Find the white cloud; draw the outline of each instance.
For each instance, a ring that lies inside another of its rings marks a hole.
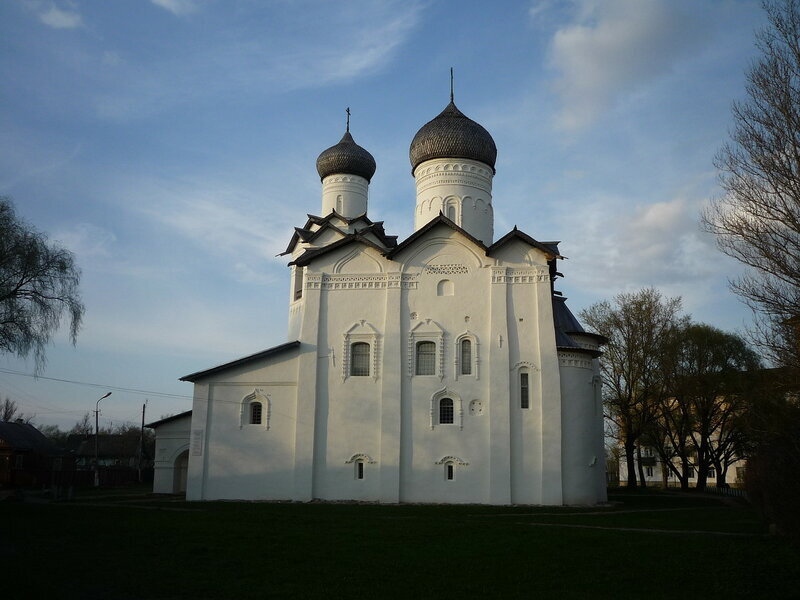
[[[293,11],[289,17],[273,5],[268,13],[253,13],[249,21],[262,24],[234,38],[227,35],[225,27],[220,27],[217,34],[205,37],[195,45],[177,54],[163,56],[157,65],[128,63],[115,74],[120,78],[108,87],[114,91],[95,98],[94,103],[99,116],[114,119],[137,118],[205,97],[225,96],[234,92],[253,98],[301,89],[322,87],[333,83],[343,84],[378,71],[391,61],[419,23],[422,10],[420,3],[389,0],[356,7],[331,3],[316,3],[302,13],[308,17],[300,20]]]
[[[58,29],[67,29],[76,28],[83,25],[82,17],[72,3],[63,4],[60,8],[56,3],[30,0],[26,3],[28,7],[36,13],[41,22],[50,27]]]
[[[82,258],[99,257],[110,257],[111,249],[117,239],[113,232],[89,223],[78,223],[69,229],[55,233],[52,238],[62,244],[76,255],[80,264]]]
[[[561,99],[562,105],[558,117],[558,125],[565,130],[578,130],[589,125],[601,114],[613,106],[621,97],[670,72],[675,62],[689,54],[702,38],[702,30],[696,16],[692,21],[681,9],[680,3],[663,0],[583,0],[577,4],[576,21],[561,28],[554,35],[550,50],[551,65],[559,74],[555,82],[555,88]]]
[[[172,13],[177,16],[182,16],[191,13],[197,10],[197,6],[194,0],[149,0],[155,5]]]

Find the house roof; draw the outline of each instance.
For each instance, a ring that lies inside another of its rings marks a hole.
[[[150,428],[154,428],[179,419],[192,415],[192,409],[184,412],[174,415],[169,416],[145,425],[145,427]]]
[[[33,450],[48,453],[54,453],[56,450],[50,441],[35,427],[28,423],[12,422],[0,421],[0,445],[6,445],[16,450]]]
[[[293,341],[277,346],[216,366],[181,377],[180,381],[194,382],[199,379],[208,375],[220,372],[257,360],[299,348],[301,341]]]

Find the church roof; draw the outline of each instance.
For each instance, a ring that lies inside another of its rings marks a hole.
[[[412,141],[409,152],[413,172],[420,163],[437,158],[459,158],[476,160],[488,165],[495,171],[497,151],[494,140],[487,130],[479,124],[465,116],[455,105],[451,98],[450,102],[440,114],[420,128]]]
[[[532,246],[537,248],[546,254],[550,258],[563,258],[558,251],[558,242],[549,242],[545,243],[539,242],[515,226],[512,230],[494,243],[487,249],[487,255],[491,255],[495,251],[514,239],[518,239]]]
[[[439,215],[430,221],[424,226],[413,233],[394,248],[385,254],[387,258],[392,258],[414,243],[418,239],[433,228],[439,225],[444,225],[462,234],[483,250],[487,250],[487,247],[479,240],[445,216],[440,211]]]
[[[386,235],[382,221],[373,222],[365,214],[350,218],[345,217],[333,211],[325,217],[320,217],[308,214],[308,220],[303,228],[296,228],[286,250],[278,256],[292,253],[298,241],[307,242],[312,241],[324,231],[332,228],[344,235],[349,235],[331,223],[334,218],[342,220],[349,225],[358,222],[363,222],[368,226],[357,232],[361,233],[372,232],[386,248],[393,248],[396,244],[397,236]],[[313,225],[317,225],[319,229],[313,230],[309,228]]]
[[[373,248],[382,254],[386,253],[386,248],[378,245],[360,233],[355,233],[351,234],[347,234],[342,238],[325,246],[318,248],[308,249],[296,259],[288,265],[304,266],[308,264],[314,259],[331,251],[353,243],[362,243]]]
[[[355,143],[349,131],[349,127],[339,142],[321,153],[318,158],[316,164],[321,180],[331,174],[351,174],[363,177],[369,182],[376,171],[376,164],[374,158],[367,150]]]
[[[578,334],[583,336],[595,338],[598,343],[602,344],[608,341],[605,337],[597,334],[586,332],[582,326],[569,309],[566,304],[566,298],[560,296],[552,295],[553,310],[553,314],[557,348],[590,354],[595,357],[600,356],[601,352],[586,348],[573,340],[570,334]]]
[[[180,381],[194,382],[203,377],[230,369],[247,363],[298,348],[300,345],[300,341],[292,341],[235,360],[181,377]]]

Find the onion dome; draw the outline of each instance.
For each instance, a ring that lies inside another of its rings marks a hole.
[[[479,124],[465,116],[455,105],[452,99],[446,108],[436,117],[424,125],[416,134],[411,144],[409,154],[413,172],[420,163],[434,158],[458,158],[475,160],[489,165],[494,173],[497,151],[495,142],[487,130]]]
[[[318,158],[316,164],[321,180],[332,174],[348,174],[361,176],[369,182],[376,171],[376,163],[373,157],[367,150],[355,143],[348,128],[340,142],[322,152]]]

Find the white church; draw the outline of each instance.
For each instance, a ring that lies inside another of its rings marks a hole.
[[[415,186],[414,233],[400,243],[368,216],[369,185],[377,166],[371,154],[355,142],[348,127],[340,142],[321,153],[316,162],[322,185],[321,209],[295,230],[286,249],[290,268],[288,343],[180,378],[194,384],[192,411],[151,424],[157,433],[155,492],[185,491],[188,500],[242,499],[511,504],[594,504],[606,500],[603,418],[597,360],[603,337],[584,331],[554,287],[559,256],[558,242],[540,242],[516,228],[494,239],[492,186],[497,150],[490,133],[451,103],[418,131],[409,148]]]

